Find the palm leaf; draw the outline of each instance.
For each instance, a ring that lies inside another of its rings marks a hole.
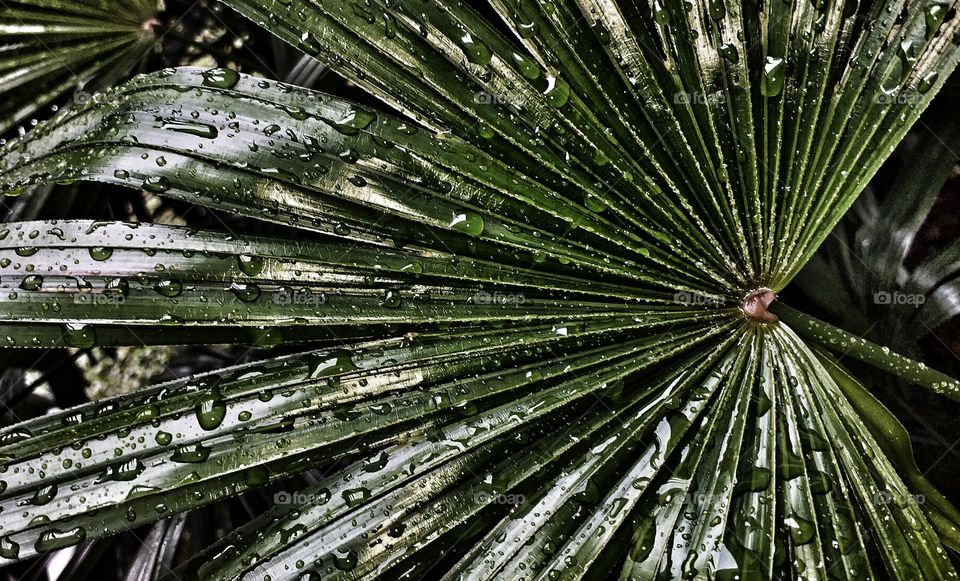
[[[344,346],[316,349],[146,389],[0,430],[4,462],[0,558],[15,560],[109,535],[322,467],[320,480],[198,555],[172,575],[205,578],[522,578],[649,578],[715,577],[956,578],[943,544],[957,546],[960,515],[921,477],[904,449],[902,428],[824,348],[850,349],[856,338],[784,308],[779,324],[765,307],[816,250],[957,64],[956,20],[938,3],[749,4],[564,0],[543,9],[527,3],[490,2],[513,36],[490,18],[461,3],[270,3],[227,0],[227,4],[368,90],[406,118],[334,97],[221,69],[176,69],[140,78],[59,116],[3,150],[1,187],[14,192],[53,182],[94,179],[300,229],[305,239],[220,234],[172,227],[74,221],[13,223],[0,235],[3,334],[12,346],[235,341],[263,346],[344,337]],[[957,381],[868,345],[857,356],[955,398]]]
[[[70,91],[76,91],[75,102],[85,102],[94,92],[113,85],[128,74],[149,52],[155,39],[153,28],[157,5],[155,0],[125,0],[121,2],[53,0],[6,1],[0,9],[0,117],[0,134],[29,119]]]

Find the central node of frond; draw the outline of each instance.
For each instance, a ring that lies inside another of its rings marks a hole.
[[[741,309],[746,316],[751,319],[756,321],[768,323],[774,323],[778,321],[778,317],[767,309],[776,299],[776,293],[772,290],[768,288],[760,288],[749,293],[745,296],[741,305]]]

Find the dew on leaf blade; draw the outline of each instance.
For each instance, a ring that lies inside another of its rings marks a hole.
[[[309,366],[308,378],[313,379],[326,376],[346,373],[357,369],[350,352],[345,350],[335,350],[337,351],[323,352],[311,356],[312,361]]]
[[[449,227],[457,231],[473,236],[480,236],[484,230],[484,222],[481,216],[470,212],[457,212],[453,214]]]
[[[20,547],[18,543],[9,538],[9,536],[0,537],[0,557],[8,559],[17,559],[19,556],[19,551]]]
[[[108,467],[107,470],[98,477],[98,482],[115,481],[130,481],[134,480],[145,470],[145,466],[140,459],[135,458],[120,464]]]
[[[717,20],[722,20],[726,15],[726,7],[723,0],[710,0],[709,5],[709,12],[712,19]]]
[[[64,343],[67,347],[82,349],[93,347],[96,343],[96,339],[95,330],[88,325],[69,323],[64,325],[62,334]]]
[[[186,134],[208,139],[214,139],[218,137],[220,131],[215,127],[205,123],[171,120],[166,120],[162,122],[162,128],[169,131]]]
[[[34,435],[27,429],[23,428],[19,428],[11,431],[0,436],[0,445],[5,446],[14,444],[31,438]],[[0,493],[7,488],[5,482],[1,488],[0,486]]]
[[[195,414],[201,428],[208,431],[215,429],[220,426],[224,419],[226,414],[226,405],[219,391],[216,388],[212,393],[200,399],[195,406]]]
[[[106,261],[112,256],[114,252],[112,248],[102,247],[91,247],[88,252],[90,256],[93,260],[100,261]]]
[[[544,94],[547,97],[549,104],[556,108],[561,108],[568,102],[570,95],[570,88],[566,81],[561,78],[554,76],[549,76],[546,78],[547,84]]]
[[[659,0],[654,0],[653,8],[654,18],[657,23],[663,26],[669,25],[670,21],[670,16],[669,11],[662,6]]]
[[[345,135],[351,136],[359,134],[361,130],[366,129],[376,118],[376,114],[354,107],[347,111],[337,119],[333,120],[324,119],[325,122],[339,132]]]
[[[61,549],[73,546],[83,541],[86,537],[86,530],[79,526],[72,529],[64,530],[52,529],[40,535],[35,545],[36,551],[43,553]]]
[[[421,263],[415,261],[406,264],[400,269],[402,273],[403,272],[413,274],[421,274],[423,271],[423,267]]]
[[[370,490],[365,487],[360,487],[352,489],[348,489],[343,492],[342,496],[348,507],[353,508],[367,501],[371,496]]]
[[[157,283],[154,288],[157,293],[168,298],[174,298],[181,294],[182,290],[183,290],[182,283],[176,280],[164,280]]]
[[[384,307],[389,308],[398,308],[402,303],[402,298],[400,292],[395,290],[387,290],[384,294],[383,298],[380,304]]]
[[[539,66],[532,60],[518,53],[513,53],[512,56],[519,72],[527,79],[532,80],[538,79],[541,73]]]
[[[44,278],[40,275],[30,275],[24,278],[20,283],[19,287],[24,290],[31,291],[36,291],[40,289],[43,283]]]
[[[201,444],[191,444],[176,448],[169,460],[180,463],[202,463],[210,456],[211,449]]]
[[[377,456],[368,459],[363,462],[362,469],[366,472],[373,473],[381,470],[385,467],[389,460],[389,456],[386,451],[381,451]]]
[[[731,63],[735,64],[739,62],[739,54],[734,44],[730,43],[725,43],[719,47],[719,54],[726,60]]]
[[[30,502],[34,505],[42,505],[47,504],[55,498],[58,492],[58,488],[55,484],[51,484],[42,487],[36,490]]]
[[[249,276],[257,276],[262,272],[265,264],[265,260],[262,257],[249,255],[240,255],[238,258],[238,262],[241,272]]]
[[[472,63],[479,66],[486,66],[492,61],[492,55],[488,47],[482,41],[475,39],[470,33],[466,33],[461,36],[460,41],[461,45],[468,60]]]
[[[933,86],[936,82],[939,75],[937,71],[933,71],[922,77],[920,81],[917,86],[917,91],[922,94],[928,93]]]
[[[232,283],[229,289],[240,301],[247,302],[254,302],[259,298],[261,291],[258,285],[254,284]]]
[[[783,59],[767,56],[763,71],[761,81],[761,94],[767,97],[773,97],[779,95],[783,89],[785,78],[786,63]]]
[[[148,192],[156,194],[162,194],[169,190],[172,186],[172,185],[168,178],[164,176],[152,176],[143,180],[141,188]]]
[[[334,554],[333,561],[336,568],[342,571],[351,571],[356,568],[358,561],[358,556],[356,552],[352,550],[337,550]]]
[[[228,68],[216,68],[203,72],[201,75],[203,79],[202,84],[207,87],[225,90],[233,89],[240,82],[240,76],[238,72]]]

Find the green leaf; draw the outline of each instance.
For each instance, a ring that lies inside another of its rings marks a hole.
[[[774,311],[801,336],[832,351],[851,356],[881,370],[902,378],[909,383],[922,386],[936,393],[960,402],[960,381],[896,353],[885,347],[876,344],[793,309],[783,304],[779,304]]]
[[[62,0],[24,1],[12,0],[4,3],[0,11],[0,133],[6,133],[13,127],[26,121],[70,91],[75,91],[74,103],[84,103],[98,90],[111,86],[127,75],[148,55],[155,40],[152,23],[158,8],[154,0],[124,0],[119,2]]]

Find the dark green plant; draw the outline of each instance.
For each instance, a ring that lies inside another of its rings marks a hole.
[[[7,224],[0,233],[0,336],[9,348],[237,342],[262,347],[335,338],[342,343],[151,387],[0,430],[0,557],[10,561],[117,533],[324,467],[324,478],[181,565],[170,578],[611,578],[957,578],[944,546],[960,548],[960,514],[916,470],[906,431],[833,354],[840,352],[958,401],[960,382],[784,306],[767,308],[824,241],[957,64],[959,20],[944,2],[615,2],[611,0],[491,1],[478,7],[455,1],[225,0],[226,4],[370,92],[395,113],[225,69],[173,69],[137,78],[39,126],[2,150],[2,188],[17,196],[40,184],[84,180],[118,184],[287,227],[274,238],[155,225],[66,220]]]
[[[858,198],[854,210],[848,214],[796,279],[795,284],[819,308],[844,328],[910,354],[919,352],[918,341],[960,313],[960,244],[956,241],[935,249],[914,264],[908,264],[911,249],[946,182],[955,175],[956,149],[960,139],[960,123],[948,103],[944,103],[918,131],[915,141],[903,145],[900,157],[904,168],[880,198],[871,188]]]

